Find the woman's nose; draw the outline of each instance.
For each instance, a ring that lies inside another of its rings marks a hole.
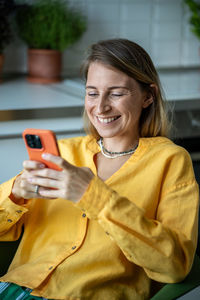
[[[110,106],[109,101],[105,96],[99,96],[99,100],[97,106],[97,113],[100,114],[101,114],[110,110]]]

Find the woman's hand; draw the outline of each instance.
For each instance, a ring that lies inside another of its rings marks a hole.
[[[21,197],[25,199],[36,198],[49,198],[47,199],[61,198],[70,200],[76,202],[81,199],[88,186],[94,175],[90,169],[85,167],[77,167],[69,163],[60,157],[45,153],[43,156],[44,159],[53,163],[60,167],[63,171],[57,171],[49,168],[45,168],[43,164],[33,161],[24,161],[23,165],[25,169],[21,176],[16,179],[12,192],[14,196]],[[38,190],[36,195],[36,186],[39,186]]]
[[[12,195],[12,200],[17,200],[21,198],[25,199],[29,199],[34,198],[38,196],[36,193],[36,185],[31,184],[28,182],[28,178],[31,176],[31,172],[32,170],[41,169],[45,168],[45,165],[40,163],[41,162],[28,160],[26,161],[24,161],[23,164],[24,169],[22,173],[23,174],[18,175],[15,180],[12,188],[12,192],[11,197]]]

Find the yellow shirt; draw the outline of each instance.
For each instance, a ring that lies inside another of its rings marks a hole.
[[[19,247],[7,274],[3,276],[0,280],[16,283],[33,289],[32,295],[42,296],[51,299],[58,299],[75,300],[79,299],[102,300],[134,300],[149,299],[149,294],[151,279],[162,282],[171,283],[182,280],[190,270],[195,251],[197,239],[197,217],[199,200],[198,191],[198,186],[195,180],[191,160],[188,153],[182,148],[176,145],[166,138],[158,137],[154,138],[141,138],[137,150],[125,163],[120,169],[104,182],[95,176],[81,200],[76,205],[64,199],[47,200],[43,199],[31,199],[22,205],[18,205],[11,201],[9,197],[14,178],[0,186],[0,240],[13,240],[18,238],[24,223],[24,233]],[[59,145],[62,157],[77,166],[88,166],[96,175],[97,173],[93,158],[94,154],[100,151],[99,147],[93,137],[87,136],[72,139],[60,140]]]

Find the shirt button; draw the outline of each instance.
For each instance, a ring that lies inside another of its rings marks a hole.
[[[85,218],[86,216],[85,212],[84,214],[83,212],[82,217]]]
[[[13,220],[9,219],[6,221],[11,223],[12,221]]]
[[[53,269],[53,266],[52,266],[48,268],[50,269],[49,270]]]
[[[22,210],[18,210],[15,212],[20,213],[22,212]]]
[[[108,235],[109,235],[109,232],[106,231],[105,233]]]
[[[72,250],[75,250],[76,248],[76,246],[74,246],[73,245]]]

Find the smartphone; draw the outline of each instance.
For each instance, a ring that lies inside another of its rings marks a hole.
[[[28,152],[29,158],[31,160],[39,161],[40,162],[46,165],[46,167],[57,170],[61,171],[61,168],[51,162],[49,162],[43,159],[42,156],[43,153],[51,153],[51,154],[59,156],[60,155],[57,143],[56,137],[53,131],[49,130],[37,129],[27,128],[29,129],[25,129],[22,135]]]

